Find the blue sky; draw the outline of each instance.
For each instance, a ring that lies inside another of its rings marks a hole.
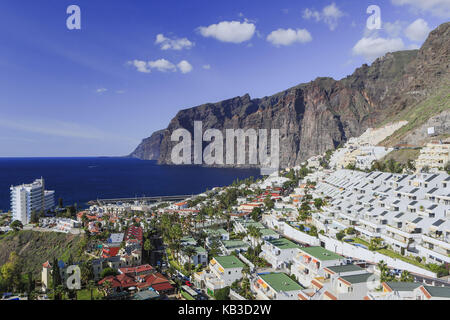
[[[254,98],[270,95],[303,82],[308,82],[319,76],[329,76],[339,79],[351,73],[363,63],[369,63],[386,52],[420,47],[429,31],[450,19],[450,0],[423,1],[415,0],[356,1],[352,0],[318,1],[281,0],[277,1],[254,0],[226,1],[196,0],[185,1],[39,0],[1,0],[0,8],[0,157],[16,157],[125,155],[132,151],[141,139],[166,126],[178,110],[209,102],[214,102],[248,93]],[[381,8],[381,30],[366,29],[367,7],[374,4]],[[81,8],[81,30],[67,30],[67,7],[74,4]]]

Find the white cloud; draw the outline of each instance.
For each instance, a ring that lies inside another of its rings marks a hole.
[[[388,22],[383,22],[383,28],[384,30],[389,36],[394,37],[398,37],[401,33],[403,27],[403,23],[401,21],[397,20],[396,21],[392,23]]]
[[[390,0],[394,5],[401,6],[407,5],[416,13],[421,13],[428,12],[435,16],[443,18],[450,18],[450,0]]]
[[[146,73],[150,73],[151,71],[151,70],[148,65],[147,62],[140,60],[134,60],[128,62],[129,65],[133,65],[137,70],[139,72]]]
[[[364,37],[358,41],[353,48],[352,51],[354,55],[360,55],[364,57],[368,62],[371,62],[377,58],[384,55],[388,52],[392,52],[404,49],[405,46],[401,38],[392,38],[372,37],[368,38]]]
[[[317,22],[321,20],[321,16],[320,12],[316,11],[317,10],[312,10],[308,8],[306,8],[303,13],[303,18],[306,19],[315,18],[315,19]]]
[[[409,25],[405,30],[405,34],[410,40],[419,42],[425,40],[431,30],[426,21],[420,18],[419,18]]]
[[[160,59],[152,61],[144,62],[146,61],[137,60],[129,61],[127,64],[132,65],[136,68],[138,72],[150,73],[151,69],[155,69],[161,72],[175,72],[179,69],[183,73],[188,73],[193,70],[193,66],[187,61],[183,60],[176,65],[169,61],[165,59]]]
[[[176,66],[172,63],[169,61],[165,59],[159,59],[157,60],[148,62],[148,66],[151,68],[154,68],[162,72],[172,71],[176,71]]]
[[[306,8],[303,12],[303,19],[309,19],[314,18],[317,22],[322,21],[327,24],[332,31],[336,29],[339,19],[344,16],[344,12],[339,9],[334,2],[329,5],[324,7],[321,12],[313,9]]]
[[[116,94],[123,94],[127,91],[123,90],[118,90],[117,89]]]
[[[204,65],[201,67],[206,70],[210,70],[211,68],[212,67],[208,64]]]
[[[311,34],[305,29],[299,29],[295,30],[291,29],[281,29],[281,28],[271,32],[267,37],[267,41],[271,43],[276,46],[280,46],[282,45],[287,46],[292,44],[296,42],[302,43],[311,42],[312,38]]]
[[[220,41],[224,42],[237,43],[241,43],[250,40],[253,36],[255,32],[256,28],[253,23],[234,21],[222,21],[217,24],[213,24],[207,27],[199,27],[198,29],[201,35],[205,37],[212,37]]]
[[[177,66],[182,73],[185,74],[191,72],[193,69],[192,65],[187,61],[186,60],[182,60]]]
[[[105,88],[100,88],[96,90],[96,93],[102,94],[103,93],[107,91],[109,91]]]
[[[195,44],[186,38],[177,38],[171,39],[167,37],[166,37],[162,34],[158,34],[156,38],[155,44],[159,44],[161,49],[164,50],[176,50],[189,49],[193,47],[194,45]]]

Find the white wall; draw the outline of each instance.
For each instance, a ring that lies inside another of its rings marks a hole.
[[[276,220],[273,216],[265,215],[263,217],[263,222],[270,228],[277,231],[288,238],[298,242],[306,243],[312,246],[316,246],[320,245],[320,240],[317,238],[309,235],[296,229],[288,224],[284,222]],[[276,225],[279,228],[275,228]]]
[[[382,254],[359,247],[327,237],[323,235],[319,235],[319,239],[325,243],[325,248],[338,254],[348,256],[354,258],[363,260],[374,263],[377,263],[382,260],[386,263],[389,267],[399,269],[435,278],[437,277],[436,273],[430,271],[416,266],[408,263],[401,260],[392,258]]]

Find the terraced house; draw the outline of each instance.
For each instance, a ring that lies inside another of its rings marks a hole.
[[[252,290],[256,295],[258,300],[298,300],[298,295],[304,288],[299,284],[292,279],[285,273],[269,273],[267,274],[259,274],[255,280],[252,286]]]
[[[211,259],[207,269],[201,272],[195,273],[193,278],[194,284],[200,288],[207,290],[208,294],[213,295],[215,291],[231,285],[233,282],[242,278],[242,270],[245,266],[243,262],[239,260],[235,255],[231,255],[229,256],[218,256]]]

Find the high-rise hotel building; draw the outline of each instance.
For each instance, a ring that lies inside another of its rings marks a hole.
[[[11,195],[11,205],[13,220],[20,220],[24,225],[29,223],[31,219],[31,215],[33,211],[38,213],[42,210],[47,211],[55,207],[54,191],[45,190],[45,183],[43,178],[37,179],[31,184],[24,184],[10,187]]]

